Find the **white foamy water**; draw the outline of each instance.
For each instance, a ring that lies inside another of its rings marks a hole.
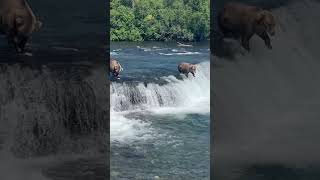
[[[112,83],[110,88],[111,94],[111,119],[110,128],[111,140],[112,142],[129,143],[137,140],[153,138],[157,130],[152,128],[150,123],[137,118],[130,117],[130,114],[135,113],[145,113],[155,115],[167,115],[167,114],[179,116],[189,114],[209,114],[210,110],[210,66],[209,62],[205,62],[198,64],[195,78],[190,74],[188,79],[182,74],[182,80],[172,76],[162,77],[167,83],[162,85],[155,83],[149,83],[145,85],[144,83],[133,84],[123,83]]]
[[[198,52],[192,52],[188,51],[184,52],[179,52],[175,49],[171,49],[173,50],[171,51],[176,53],[159,53],[157,54],[166,56],[179,55],[198,55],[202,53]]]
[[[114,56],[119,54],[116,52],[110,52],[110,55]]]
[[[110,128],[110,132],[113,143],[115,141],[122,143],[131,143],[138,139],[139,137],[139,140],[148,139],[152,138],[152,128],[150,127],[150,123],[144,122],[142,120],[136,119],[131,118],[131,119],[124,117],[127,113],[115,112],[111,110],[110,113],[111,119]]]

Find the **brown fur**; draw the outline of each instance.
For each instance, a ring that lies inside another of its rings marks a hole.
[[[42,23],[36,19],[34,14],[26,0],[0,0],[0,32],[7,35],[8,43],[14,45],[17,52],[23,52],[26,44],[31,35],[34,31],[38,31],[42,25]]]
[[[189,73],[191,73],[195,78],[196,69],[196,65],[188,63],[180,63],[178,66],[178,71],[181,73],[186,75],[187,78]]]
[[[120,76],[120,72],[122,71],[122,68],[120,64],[117,60],[113,59],[110,59],[110,71],[113,75],[115,77],[118,79],[120,79],[119,74]]]
[[[250,49],[249,45],[249,41],[254,34],[256,34],[262,39],[263,39],[266,45],[269,49],[273,49],[272,48],[270,40],[268,33],[273,36],[275,33],[276,20],[270,11],[264,10],[254,6],[250,6],[239,3],[227,3],[224,7],[223,11],[219,14],[218,19],[219,25],[221,30],[225,37],[240,38],[243,47],[249,51]]]

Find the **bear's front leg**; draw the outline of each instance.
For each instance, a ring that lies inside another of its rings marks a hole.
[[[22,50],[19,46],[18,37],[15,35],[14,35],[11,34],[7,36],[8,44],[10,46],[15,47],[13,48],[17,51],[15,52],[21,53],[22,51]]]
[[[243,47],[244,48],[249,52],[250,51],[249,42],[250,38],[246,36],[244,36],[241,38],[241,42]]]
[[[25,52],[25,47],[28,40],[28,38],[23,36],[21,37],[20,37],[18,42],[17,45],[17,46],[21,53]]]
[[[247,26],[242,30],[241,37],[242,46],[249,52],[250,50],[249,42],[254,33],[253,34],[252,26]]]
[[[272,49],[272,47],[270,39],[267,33],[265,32],[261,32],[263,33],[258,34],[259,37],[264,40],[266,46],[270,49]]]

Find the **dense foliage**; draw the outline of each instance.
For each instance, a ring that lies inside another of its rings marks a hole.
[[[188,41],[199,41],[208,39],[210,29],[209,14],[210,10],[209,5],[209,0],[111,0],[111,41],[146,41],[150,40],[161,41],[175,40]]]

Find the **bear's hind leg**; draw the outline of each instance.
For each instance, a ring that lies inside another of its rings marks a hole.
[[[250,51],[250,47],[249,42],[251,38],[253,35],[253,33],[252,32],[247,30],[248,31],[244,31],[241,36],[241,41],[242,45],[248,52]]]

